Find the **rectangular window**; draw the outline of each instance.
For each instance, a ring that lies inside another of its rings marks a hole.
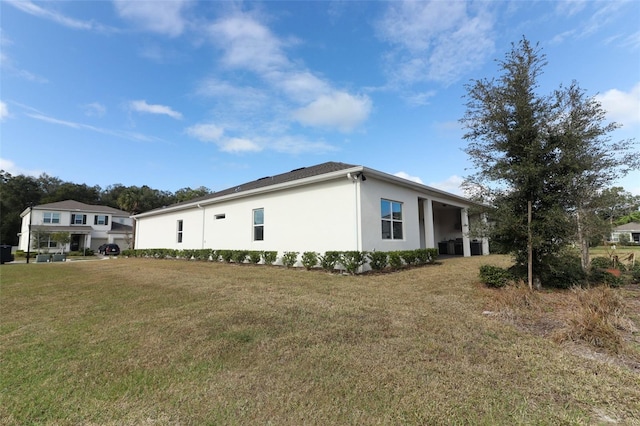
[[[394,239],[399,240],[403,239],[403,226],[402,207],[402,203],[381,199],[381,215],[382,235],[382,239]]]
[[[183,220],[178,220],[177,223],[177,241],[178,243],[182,243],[183,239]]]
[[[106,215],[96,215],[94,218],[94,225],[108,225],[108,216]]]
[[[44,223],[55,224],[59,224],[60,222],[60,213],[49,212],[45,212],[43,221]]]
[[[226,214],[216,214],[215,217],[216,220],[223,219],[227,218],[226,217]]]
[[[253,241],[264,241],[264,209],[260,208],[262,209],[257,209],[253,210]]]
[[[74,225],[85,225],[86,223],[86,215],[82,214],[72,214],[71,217],[71,224]]]

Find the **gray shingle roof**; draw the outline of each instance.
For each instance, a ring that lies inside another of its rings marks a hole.
[[[34,206],[34,209],[43,210],[51,210],[76,211],[98,213],[108,213],[113,215],[129,217],[129,213],[108,206],[94,205],[87,204],[73,200],[66,200],[57,202]]]
[[[626,224],[618,226],[614,228],[614,231],[640,231],[640,223],[635,222],[631,222]]]
[[[181,203],[174,204],[171,206],[213,199],[227,195],[274,185],[329,173],[352,168],[358,166],[339,162],[327,162],[317,165],[295,169],[288,172],[272,176],[265,177],[236,186],[219,191],[209,195],[189,200]]]

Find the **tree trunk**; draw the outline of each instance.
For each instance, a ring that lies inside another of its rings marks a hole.
[[[590,266],[589,245],[586,237],[584,233],[584,229],[582,224],[582,220],[583,216],[579,208],[576,214],[577,226],[577,237],[581,255],[581,266],[584,272],[588,272]]]

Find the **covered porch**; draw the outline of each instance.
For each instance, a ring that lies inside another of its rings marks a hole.
[[[485,219],[479,214],[475,215],[470,215],[467,207],[457,206],[447,201],[442,201],[431,198],[418,198],[419,211],[420,243],[421,248],[438,248],[439,255],[456,256],[489,255],[489,246],[487,238],[471,238],[469,234],[470,224],[474,220],[481,221]]]

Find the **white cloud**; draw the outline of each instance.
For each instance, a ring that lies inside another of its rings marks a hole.
[[[93,117],[101,117],[105,115],[106,113],[106,107],[103,105],[97,102],[87,104],[83,105],[83,108],[85,112],[85,115]]]
[[[220,149],[224,152],[236,153],[249,152],[258,152],[263,149],[256,143],[248,139],[238,138],[230,138],[223,141],[220,145]]]
[[[393,175],[407,180],[409,180],[420,184],[424,184],[422,180],[418,177],[409,175],[409,174],[403,171],[401,171],[396,173]]]
[[[294,111],[293,115],[296,120],[305,125],[324,127],[336,128],[343,132],[347,132],[351,131],[367,119],[370,113],[372,107],[371,100],[366,96],[354,96],[344,92],[336,92],[330,95],[323,95],[305,107],[299,109]]]
[[[5,3],[9,4],[26,13],[38,17],[52,21],[69,28],[81,30],[89,30],[114,31],[114,29],[92,21],[85,21],[74,19],[56,11],[47,9],[30,1],[20,0],[5,0]]]
[[[229,68],[242,68],[264,73],[290,66],[288,60],[281,49],[282,43],[273,35],[269,29],[250,16],[239,14],[230,18],[222,19],[211,25],[209,29],[213,40],[224,50],[223,63]]]
[[[136,100],[129,103],[130,108],[135,111],[144,113],[157,114],[167,115],[175,119],[182,119],[182,114],[173,110],[167,106],[155,104],[149,104],[144,100]]]
[[[17,166],[13,161],[4,158],[0,158],[0,170],[3,170],[14,176],[18,175],[37,176],[41,175],[43,173],[40,171],[27,170]]]
[[[640,81],[628,93],[617,89],[612,89],[600,95],[596,95],[596,100],[600,102],[607,113],[609,119],[619,123],[626,127],[635,125],[640,123]]]
[[[120,17],[136,22],[145,30],[167,35],[174,38],[183,32],[187,22],[182,15],[183,11],[190,2],[183,0],[159,1],[123,0],[115,0],[114,3],[115,8]]]
[[[267,143],[268,147],[276,151],[291,154],[312,153],[316,154],[321,153],[336,151],[336,148],[322,141],[312,141],[300,136],[284,136],[275,138]]]
[[[488,12],[487,8],[480,4],[474,16],[471,11],[472,7],[469,3],[460,1],[448,2],[436,1],[425,1],[391,2],[384,16],[377,24],[377,32],[380,38],[390,43],[394,48],[385,56],[388,75],[394,85],[407,85],[423,81],[437,81],[447,84],[454,82],[466,73],[482,64],[495,48],[492,36],[493,18]]]
[[[0,121],[2,121],[6,118],[9,117],[9,111],[6,103],[2,101],[0,101]]]
[[[39,112],[33,113],[25,113],[25,115],[34,119],[52,124],[54,124],[80,130],[88,130],[99,133],[113,136],[125,139],[146,142],[154,142],[161,141],[161,139],[155,137],[133,132],[125,132],[101,128],[80,123],[62,120],[47,116]],[[24,106],[25,109],[33,110],[32,108]]]
[[[462,195],[462,190],[461,185],[464,181],[464,179],[457,175],[453,175],[443,181],[429,183],[428,185],[432,187],[458,195]]]
[[[230,70],[243,70],[253,72],[266,86],[259,92],[268,98],[261,103],[261,119],[273,123],[265,123],[265,127],[282,128],[282,116],[286,115],[305,125],[345,131],[350,131],[365,122],[371,111],[371,100],[366,96],[357,96],[336,88],[328,81],[318,76],[298,61],[288,59],[284,49],[292,43],[288,40],[278,37],[252,14],[236,13],[232,16],[217,21],[208,27],[212,42],[222,50],[221,65]],[[218,80],[213,80],[215,84],[205,86],[208,93],[225,92],[237,94],[246,102],[247,88],[233,92],[228,86],[219,84]]]
[[[187,134],[199,140],[206,142],[215,142],[220,140],[224,133],[224,129],[214,124],[199,124],[190,127],[186,129]]]

